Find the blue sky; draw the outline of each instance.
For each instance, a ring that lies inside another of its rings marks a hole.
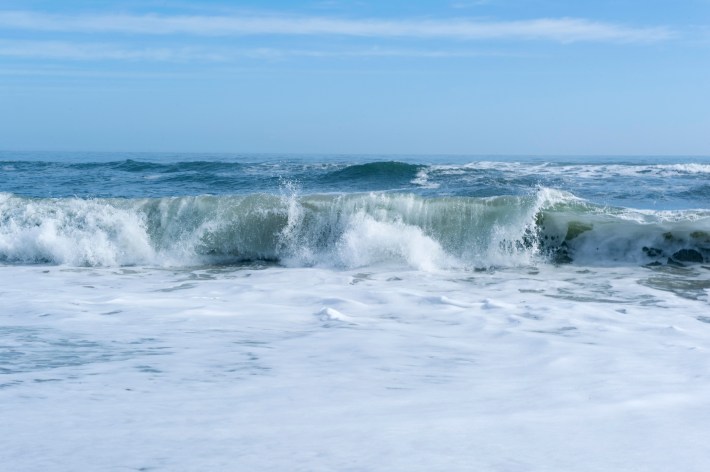
[[[499,154],[710,155],[710,0],[661,1],[463,0],[439,1],[192,1],[3,1],[0,8],[0,150],[15,150],[419,154]]]

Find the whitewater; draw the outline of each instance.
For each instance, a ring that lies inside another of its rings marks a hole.
[[[0,154],[0,463],[9,470],[311,470],[705,471],[710,464],[706,440],[710,431],[710,157],[303,156],[186,154],[4,153]]]

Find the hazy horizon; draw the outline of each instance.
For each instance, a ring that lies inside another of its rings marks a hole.
[[[74,0],[57,4],[8,0],[0,10],[0,115],[0,148],[10,151],[167,152],[412,155],[417,154],[481,155],[710,156],[710,121],[709,2],[696,0],[675,4],[627,1],[562,4],[546,0],[520,3],[508,0],[388,2],[312,1],[294,6],[287,2],[241,2],[237,8],[230,2],[91,2]]]

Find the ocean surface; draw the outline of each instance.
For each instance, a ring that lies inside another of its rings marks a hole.
[[[339,470],[484,470],[499,471],[586,470],[705,471],[710,465],[706,438],[710,436],[710,157],[336,156],[121,153],[0,153],[0,461],[11,470]]]

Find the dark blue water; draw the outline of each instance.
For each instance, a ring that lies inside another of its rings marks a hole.
[[[539,262],[594,264],[705,264],[710,262],[710,158],[592,157],[555,158],[541,157],[412,156],[312,156],[175,154],[5,153],[0,153],[0,263],[57,263],[74,265],[225,264],[258,260],[290,264],[350,266],[409,261],[422,251],[437,252],[440,266],[481,267]]]
[[[413,193],[425,197],[444,196],[487,197],[506,195],[529,195],[541,187],[562,190],[596,204],[642,209],[666,210],[710,207],[710,157],[566,157],[408,156],[324,156],[135,153],[24,153],[0,152],[0,191],[30,197],[133,198],[202,195],[245,195],[259,193],[280,194],[286,189],[304,194],[372,192],[376,191]]]

